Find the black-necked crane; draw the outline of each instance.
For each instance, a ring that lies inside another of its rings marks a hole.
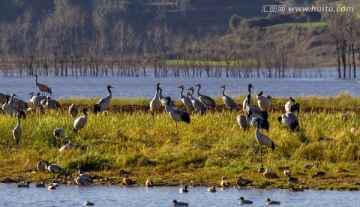
[[[237,110],[238,108],[238,107],[234,100],[230,97],[226,95],[225,94],[225,90],[226,86],[224,85],[219,88],[223,88],[222,95],[223,101],[226,107],[232,110]]]
[[[200,102],[201,102],[208,107],[216,108],[216,104],[215,100],[208,96],[204,95],[200,93],[201,85],[202,84],[197,84],[196,86],[198,87],[197,91],[197,95]]]
[[[57,100],[53,99],[48,96],[45,99],[40,102],[43,107],[44,108],[51,109],[55,109],[60,108],[60,104]]]
[[[60,173],[62,170],[62,168],[56,164],[52,163],[50,165],[47,161],[43,160],[43,161],[45,164],[46,168],[49,172],[56,173]]]
[[[39,161],[36,167],[39,172],[41,171],[45,172],[43,171],[47,171],[45,160],[40,160],[42,161]]]
[[[73,102],[69,107],[68,111],[69,109],[69,114],[74,118],[76,118],[79,112],[79,108],[77,104],[76,106]]]
[[[284,114],[283,115],[278,117],[278,121],[280,122],[282,121],[289,129],[293,131],[299,127],[299,124],[297,116],[293,113],[292,112],[288,112]]]
[[[158,111],[162,105],[160,98],[160,83],[157,83],[156,88],[156,92],[153,98],[150,103],[150,112],[151,112],[153,116],[154,114],[154,113]]]
[[[254,201],[246,200],[245,201],[244,197],[240,197],[239,201],[240,199],[239,204],[243,205],[241,204],[252,204],[253,202]]]
[[[43,84],[39,83],[38,82],[38,77],[37,75],[33,75],[36,77],[35,84],[39,91],[43,93],[43,95],[46,93],[50,93],[48,94],[52,95],[52,90],[47,86]]]
[[[183,95],[183,92],[185,89],[183,85],[181,85],[177,88],[181,88],[180,97],[181,100],[186,108],[188,112],[189,113],[190,113],[195,110],[193,105],[192,104],[191,99],[188,97]]]
[[[42,96],[41,97],[40,92],[35,95],[33,92],[31,92],[29,93],[30,97],[30,101],[35,107],[40,108],[42,107],[41,102],[42,100],[46,99],[46,96]]]
[[[80,117],[77,118],[74,122],[74,132],[76,132],[81,129],[86,125],[88,117],[87,112],[87,108],[84,108],[83,111],[84,115]]]
[[[273,141],[267,136],[265,134],[261,133],[260,128],[260,120],[259,118],[255,118],[255,121],[257,121],[257,127],[255,132],[255,136],[260,146],[260,153],[261,165],[262,163],[262,147],[264,146],[272,149],[273,150],[275,149],[275,145]]]
[[[243,111],[245,112],[249,110],[247,109],[251,106],[253,106],[253,101],[251,97],[251,88],[253,88],[252,84],[248,84],[248,92],[247,97],[243,102]]]
[[[59,147],[59,139],[61,139],[65,137],[65,133],[63,129],[59,128],[55,128],[53,132],[53,136],[56,138],[57,144],[56,146]]]
[[[3,111],[11,116],[13,115],[17,116],[16,115],[21,111],[11,103],[13,103],[13,97],[17,95],[13,94],[11,95],[13,96],[6,96],[6,102],[2,105],[2,109]]]
[[[247,118],[251,125],[255,127],[259,127],[258,126],[260,122],[260,128],[264,129],[268,131],[269,131],[270,124],[269,123],[267,119],[268,119],[268,115],[266,111],[261,111],[261,113],[253,113],[253,111],[251,110],[249,110]]]
[[[272,200],[269,198],[267,198],[266,203],[268,205],[280,205],[280,203],[281,202]]]
[[[185,112],[180,109],[174,108],[175,107],[170,107],[171,98],[168,96],[167,98],[166,96],[167,104],[165,105],[165,109],[166,111],[173,120],[175,121],[176,125],[176,130],[177,128],[177,123],[178,121],[182,121],[188,123],[190,123],[190,118],[189,114]]]
[[[159,91],[161,103],[164,108],[166,104],[167,106],[167,102],[166,97],[165,98],[162,94],[162,88],[160,88]],[[171,100],[169,104],[170,107],[174,107],[175,108],[176,106],[173,100]]]
[[[111,98],[112,100],[112,95],[111,88],[114,88],[110,85],[107,86],[108,94],[108,95],[99,100],[97,104],[94,105],[94,112],[95,114],[102,111],[107,110],[110,104]]]
[[[263,111],[268,111],[266,112],[270,111],[272,105],[271,102],[271,98],[272,100],[271,96],[263,96],[263,91],[262,91],[257,95],[258,103],[259,108]]]
[[[291,97],[289,97],[289,101],[285,104],[285,110],[286,112],[290,112],[294,113],[296,110],[299,114],[300,108],[300,104],[295,102],[295,101],[296,100]]]
[[[18,123],[17,124],[15,128],[13,130],[13,138],[16,145],[18,145],[20,141],[20,140],[22,137],[22,129],[20,123],[21,125],[20,120],[20,119],[22,115],[21,113],[18,113],[17,118]]]
[[[191,98],[190,99],[194,108],[194,111],[195,113],[200,112],[200,114],[205,114],[207,110],[206,106],[201,102],[197,99],[196,99],[193,97],[194,89],[192,86],[191,88],[187,89],[192,91],[190,94],[188,91],[187,96]]]
[[[249,118],[243,114],[241,114],[237,116],[237,122],[240,127],[243,131],[246,131],[249,127]]]
[[[67,150],[73,149],[74,147],[74,145],[71,140],[69,142],[63,146],[57,151],[62,152],[63,152]]]

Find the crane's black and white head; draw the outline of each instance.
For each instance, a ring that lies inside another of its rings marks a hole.
[[[295,98],[294,100],[290,95],[289,100],[289,101],[294,102],[295,102]]]
[[[196,86],[200,88],[201,88],[201,84],[197,84]]]
[[[162,84],[158,83],[157,84],[156,90],[159,91],[161,87],[161,85]]]
[[[270,101],[272,98],[269,94],[267,97]]]
[[[251,88],[254,89],[252,84],[248,84],[248,88],[250,91]]]
[[[180,88],[184,90],[184,85],[180,85],[180,86],[176,88]]]
[[[190,87],[189,89],[186,89],[192,91],[193,94],[194,90],[194,87]]]
[[[258,95],[258,96],[262,96],[263,95],[263,91],[261,91]]]
[[[219,88],[221,88],[225,89],[225,87],[227,86],[223,85]]]
[[[168,96],[164,99],[166,99],[166,105],[169,106],[170,106],[171,98],[172,97]]]
[[[84,108],[83,111],[84,115],[88,115],[87,114],[88,109],[86,108]]]
[[[27,95],[30,95],[31,97],[35,95],[33,94],[35,93],[31,92]]]

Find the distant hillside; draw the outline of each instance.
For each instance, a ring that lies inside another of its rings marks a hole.
[[[268,14],[261,12],[262,5],[267,4],[276,4],[278,0],[183,0],[93,0],[3,0],[0,6],[0,22],[4,23],[13,21],[24,13],[25,9],[31,9],[35,15],[35,21],[40,19],[44,14],[54,11],[57,4],[61,4],[68,1],[71,5],[78,6],[88,16],[87,27],[90,31],[93,23],[90,20],[93,15],[98,14],[104,15],[108,25],[114,24],[117,20],[122,19],[134,27],[136,31],[142,32],[150,24],[160,18],[164,21],[175,31],[189,32],[196,33],[200,31],[204,31],[210,28],[217,28],[223,30],[227,30],[230,17],[235,14],[243,18],[263,17]]]

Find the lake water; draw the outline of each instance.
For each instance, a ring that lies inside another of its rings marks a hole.
[[[283,79],[271,78],[219,78],[197,77],[184,78],[182,77],[173,77],[157,78],[152,76],[148,77],[69,77],[39,76],[39,82],[48,85],[53,91],[52,98],[58,98],[81,97],[85,98],[94,97],[102,97],[107,95],[106,86],[109,84],[113,86],[112,92],[114,97],[119,98],[125,97],[128,98],[141,97],[151,99],[155,93],[156,83],[161,83],[163,90],[163,95],[172,97],[178,100],[180,91],[177,87],[182,84],[187,88],[194,86],[199,83],[203,84],[200,93],[215,97],[220,96],[222,91],[219,87],[226,84],[226,94],[236,97],[247,93],[247,84],[252,83],[254,87],[254,94],[264,90],[264,95],[270,95],[274,97],[305,96],[311,96],[311,95],[328,97],[329,96],[335,96],[343,92],[347,92],[355,96],[360,96],[360,79],[343,80],[334,78],[287,78]],[[0,77],[0,93],[10,94],[14,93],[18,95],[20,99],[28,100],[30,91],[36,92],[35,81],[35,77],[30,77]]]
[[[46,188],[35,188],[33,184],[30,188],[19,188],[14,184],[0,184],[0,206],[4,207],[7,206],[11,207],[20,206],[39,206],[53,207],[76,206],[82,206],[88,200],[92,202],[97,206],[136,207],[140,206],[145,207],[162,207],[171,206],[174,199],[184,202],[188,202],[190,207],[202,207],[206,206],[219,207],[233,207],[240,206],[238,200],[240,196],[253,201],[253,206],[266,206],[265,201],[268,197],[274,200],[280,201],[282,206],[300,207],[331,206],[341,207],[342,206],[359,206],[360,200],[359,192],[349,191],[326,191],[306,190],[303,192],[291,192],[287,190],[281,190],[277,189],[271,190],[249,189],[251,190],[220,189],[215,193],[211,193],[207,192],[207,187],[200,187],[190,188],[188,193],[179,193],[178,187],[156,187],[152,188],[138,187],[130,187],[126,188],[118,186],[94,186],[82,187],[61,185],[55,190],[49,190]]]

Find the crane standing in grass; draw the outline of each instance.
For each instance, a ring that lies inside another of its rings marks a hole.
[[[202,115],[206,113],[207,109],[205,105],[201,102],[193,97],[194,89],[192,86],[191,88],[187,89],[192,91],[192,93],[189,93],[188,91],[187,95],[188,97],[190,96],[191,101],[194,108],[194,111],[195,113],[200,112],[201,115],[202,113]]]
[[[204,95],[200,93],[201,85],[202,84],[197,84],[196,86],[198,87],[197,94],[198,98],[200,101],[201,102],[208,107],[216,108],[216,104],[215,100],[208,96]]]
[[[167,98],[166,96],[167,104],[166,106],[165,104],[165,109],[166,111],[169,115],[175,122],[176,124],[176,129],[177,127],[177,123],[178,121],[182,121],[188,123],[190,123],[190,118],[189,114],[185,112],[180,109],[174,108],[175,107],[170,107],[171,98],[168,96]]]
[[[110,104],[110,102],[112,98],[112,93],[110,89],[112,88],[114,88],[110,85],[107,86],[108,93],[109,94],[105,97],[99,100],[97,104],[94,105],[94,112],[95,114],[102,111],[107,110]]]
[[[264,134],[260,132],[260,120],[259,118],[255,118],[255,121],[257,121],[257,127],[255,133],[256,138],[260,146],[260,153],[261,165],[262,163],[262,146],[264,146],[272,149],[273,150],[275,149],[275,145],[273,141],[267,136]]]
[[[36,77],[35,84],[39,91],[43,93],[44,96],[46,92],[47,93],[51,95],[52,95],[52,90],[47,86],[43,84],[39,83],[38,83],[37,79],[38,81],[38,77],[37,75],[33,75]]]
[[[292,131],[293,131],[299,127],[298,117],[293,113],[292,112],[288,112],[284,114],[283,115],[278,117],[278,121],[281,122],[281,121]]]
[[[286,112],[290,112],[294,113],[296,110],[299,114],[300,108],[300,104],[295,102],[295,100],[291,97],[289,97],[289,101],[285,104],[285,110]]]
[[[261,110],[264,111],[270,111],[272,103],[271,105],[271,96],[263,96],[263,91],[261,91],[257,96],[258,101],[258,105]]]
[[[253,101],[251,97],[251,88],[253,88],[252,84],[248,84],[248,92],[247,97],[243,102],[243,111],[246,112],[248,111],[251,106],[253,106]]]
[[[13,130],[13,135],[14,141],[16,145],[19,145],[20,140],[22,137],[22,131],[20,120],[21,117],[23,112],[21,111],[22,112],[18,113],[17,118],[18,123],[16,127]]]
[[[81,129],[86,125],[88,117],[87,112],[87,108],[84,108],[83,110],[84,116],[78,117],[74,122],[74,132],[76,132]]]
[[[186,96],[183,95],[183,93],[184,89],[185,89],[183,85],[179,85],[181,86],[177,87],[182,89],[180,93],[180,98],[182,101],[188,112],[190,113],[195,110],[192,104],[192,102],[190,98]]]
[[[156,88],[156,92],[154,98],[151,100],[150,105],[150,111],[154,117],[154,113],[158,111],[162,105],[160,98],[160,83],[157,83]]]
[[[225,90],[226,86],[224,85],[219,88],[223,88],[222,97],[223,97],[223,101],[226,107],[232,110],[237,110],[238,107],[234,100],[230,97],[226,95],[225,94]]]

